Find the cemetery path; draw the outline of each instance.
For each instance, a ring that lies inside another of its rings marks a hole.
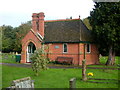
[[[19,67],[24,67],[31,68],[31,64],[20,64],[6,63],[0,63],[2,65],[12,66]],[[61,66],[63,65],[58,66],[52,65],[47,67],[52,68],[60,68],[64,69],[77,68],[81,68],[83,67],[77,66],[63,66],[65,65]],[[97,67],[87,67],[87,69],[107,69],[116,70],[120,70],[120,68],[111,68]]]

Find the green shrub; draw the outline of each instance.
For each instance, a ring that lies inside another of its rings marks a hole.
[[[36,76],[38,76],[38,71],[39,73],[40,69],[46,70],[47,69],[48,59],[45,52],[43,48],[38,48],[40,49],[37,49],[31,57],[32,62],[31,65],[32,63],[32,68],[35,73]]]

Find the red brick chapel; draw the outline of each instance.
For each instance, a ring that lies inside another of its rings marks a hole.
[[[32,16],[32,28],[26,35],[23,39],[22,42],[21,62],[22,63],[29,63],[31,62],[30,57],[30,55],[32,55],[36,49],[40,48],[43,45],[49,47],[47,51],[48,51],[48,53],[47,57],[52,61],[58,60],[59,61],[65,61],[69,60],[72,61],[72,64],[77,65],[81,65],[84,58],[86,59],[86,63],[89,64],[97,64],[99,61],[99,55],[97,47],[94,43],[94,41],[92,37],[91,32],[85,25],[80,18],[74,19],[70,19],[52,20],[46,20],[45,22],[44,18],[45,16],[43,12],[39,13],[33,13]],[[85,54],[85,58],[84,56]]]

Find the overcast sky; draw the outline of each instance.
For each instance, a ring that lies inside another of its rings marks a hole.
[[[81,19],[85,18],[90,15],[90,10],[91,12],[94,7],[94,2],[91,0],[0,0],[1,5],[0,6],[0,26],[4,24],[6,25],[10,25],[14,27],[16,27],[20,25],[20,24],[28,21],[31,20],[32,13],[36,13],[43,12],[45,13],[45,20],[63,19],[64,19],[68,18],[72,16],[72,18],[78,18],[80,14],[81,18]]]

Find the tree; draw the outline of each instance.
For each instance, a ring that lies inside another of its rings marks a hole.
[[[21,41],[31,28],[31,21],[29,21],[26,23],[21,24],[19,27],[14,28],[11,26],[5,26],[7,25],[0,26],[0,31],[2,34],[2,52],[7,52],[5,53],[13,52],[17,52],[21,53],[22,48]]]
[[[26,23],[21,24],[19,27],[14,28],[16,32],[15,33],[16,39],[15,37],[15,42],[14,45],[15,43],[14,51],[16,51],[20,53],[22,49],[22,46],[21,41],[31,28],[31,21],[29,21]]]
[[[92,30],[92,28],[89,21],[89,17],[88,17],[84,19],[83,18],[83,23],[86,25],[89,30]]]
[[[43,48],[38,48],[40,49],[35,50],[34,54],[31,56],[32,64],[32,68],[35,73],[36,76],[38,76],[38,73],[41,69],[46,70],[47,68],[48,59],[46,55],[46,53]]]
[[[120,22],[119,24],[120,16],[120,2],[116,2],[112,3],[114,2],[109,3],[111,2],[107,3],[108,2],[104,3],[99,2],[97,3],[96,1],[95,5],[95,9],[94,7],[93,11],[91,11],[90,15],[91,15],[89,19],[90,19],[90,23],[92,27],[92,31],[94,35],[96,43],[98,43],[100,49],[102,46],[102,49],[108,48],[109,52],[108,53],[108,59],[106,63],[106,65],[113,65],[115,60],[115,52],[118,51],[119,47],[118,49],[119,45],[118,42],[120,42]]]
[[[2,39],[2,51],[5,52],[10,52],[11,51],[12,52],[14,48],[14,44],[15,40],[14,41],[15,37],[15,33],[14,30],[12,26],[7,26],[3,25],[2,27],[1,25]]]

